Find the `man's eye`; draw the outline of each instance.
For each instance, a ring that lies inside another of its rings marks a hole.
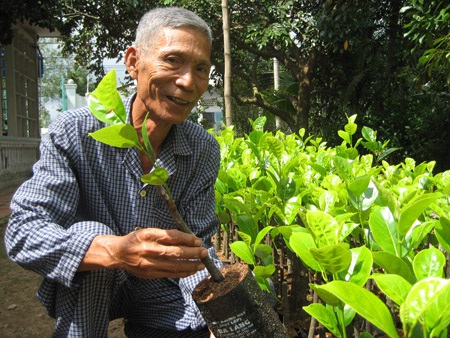
[[[209,68],[205,66],[200,66],[197,68],[197,72],[198,71],[202,73],[208,73],[209,75]]]
[[[179,62],[178,59],[179,58],[173,57],[168,57],[166,60],[167,62],[172,63],[177,63]]]

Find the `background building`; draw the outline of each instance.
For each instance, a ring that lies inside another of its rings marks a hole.
[[[37,43],[39,36],[50,36],[49,31],[36,27],[20,23],[13,26],[14,37],[10,45],[0,45],[0,72],[1,76],[0,87],[0,130],[0,189],[16,184],[31,175],[32,166],[38,158],[38,147],[40,139],[39,116],[39,99],[38,86],[39,78],[42,73],[42,60]]]

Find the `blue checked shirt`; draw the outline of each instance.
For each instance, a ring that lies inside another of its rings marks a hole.
[[[25,268],[35,271],[45,278],[37,295],[52,315],[54,284],[59,283],[69,288],[75,286],[80,275],[77,269],[93,238],[106,226],[119,236],[133,232],[136,227],[176,228],[162,199],[153,187],[145,185],[140,181],[142,170],[138,153],[135,149],[121,149],[108,146],[94,140],[87,134],[106,126],[91,115],[87,107],[64,113],[53,123],[41,144],[41,158],[34,166],[34,175],[19,188],[11,203],[12,212],[5,238],[6,247],[10,258]],[[220,149],[215,139],[198,125],[186,121],[173,127],[165,141],[158,160],[159,165],[167,169],[170,176],[168,184],[183,218],[197,236],[201,238],[220,268],[221,264],[216,255],[210,241],[218,226],[215,210],[214,186],[220,162]],[[187,328],[194,328],[206,325],[191,297],[192,290],[209,273],[205,270],[192,276],[181,279],[168,279],[142,280],[136,291],[141,299],[150,299],[146,306],[153,315],[152,326],[181,330]],[[133,97],[126,100],[126,108],[129,116]],[[167,309],[168,300],[172,305]]]

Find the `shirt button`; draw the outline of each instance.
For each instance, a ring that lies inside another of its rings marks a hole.
[[[145,197],[147,193],[145,189],[142,189],[140,192],[140,196],[143,197]]]

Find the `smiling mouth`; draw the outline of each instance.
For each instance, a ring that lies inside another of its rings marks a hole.
[[[190,104],[190,102],[185,100],[180,99],[172,96],[168,96],[168,99],[173,102],[180,105],[186,105]]]

